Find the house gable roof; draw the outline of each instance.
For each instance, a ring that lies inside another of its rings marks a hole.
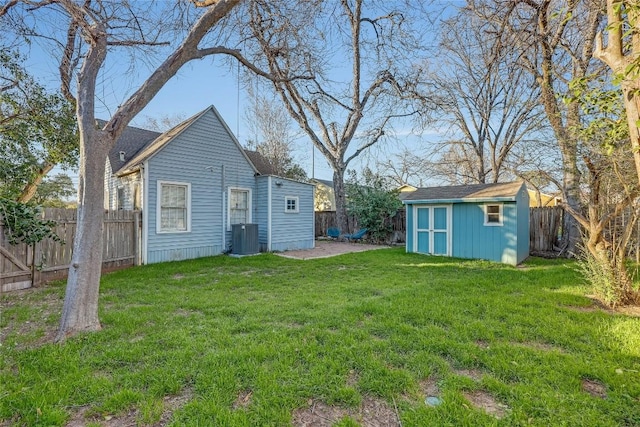
[[[260,175],[276,175],[276,172],[273,166],[268,160],[267,158],[257,151],[249,150],[245,149],[244,151],[247,156],[256,169]]]
[[[161,133],[155,131],[147,130],[131,126],[127,126],[117,141],[113,149],[109,151],[108,158],[113,172],[118,171],[144,147],[156,139]],[[99,119],[95,121],[101,129],[107,122]],[[124,152],[124,161],[120,161],[120,152]]]
[[[523,182],[512,182],[508,183],[463,185],[420,188],[413,192],[408,192],[404,193],[403,202],[407,204],[418,202],[473,202],[496,201],[514,201],[520,190],[524,184]]]
[[[157,134],[156,138],[150,142],[144,145],[142,149],[137,152],[137,154],[128,160],[118,169],[112,167],[114,173],[121,176],[137,171],[142,163],[152,157],[194,123],[204,116],[208,112],[212,112],[222,125],[231,139],[236,145],[254,171],[259,173],[255,166],[250,159],[226,124],[213,105],[212,105],[169,130],[161,134]]]

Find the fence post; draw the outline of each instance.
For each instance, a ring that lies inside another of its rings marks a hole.
[[[133,226],[134,228],[133,232],[134,240],[134,265],[140,265],[141,254],[140,233],[139,231],[140,227],[140,211],[135,210],[134,213],[134,222]]]

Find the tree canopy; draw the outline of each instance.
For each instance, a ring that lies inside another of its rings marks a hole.
[[[36,79],[27,72],[21,64],[24,59],[21,55],[10,50],[1,50],[0,55],[0,196],[25,202],[29,201],[36,193],[37,188],[47,174],[57,165],[67,170],[78,166],[79,144],[74,106],[59,93],[51,93],[38,83]]]

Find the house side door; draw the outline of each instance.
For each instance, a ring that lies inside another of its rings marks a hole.
[[[451,207],[446,205],[441,206],[415,206],[414,216],[415,222],[414,251],[420,253],[438,255],[451,255]]]

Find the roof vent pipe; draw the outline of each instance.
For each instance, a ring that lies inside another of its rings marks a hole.
[[[119,154],[120,161],[124,162],[125,160],[125,151],[120,151]]]

